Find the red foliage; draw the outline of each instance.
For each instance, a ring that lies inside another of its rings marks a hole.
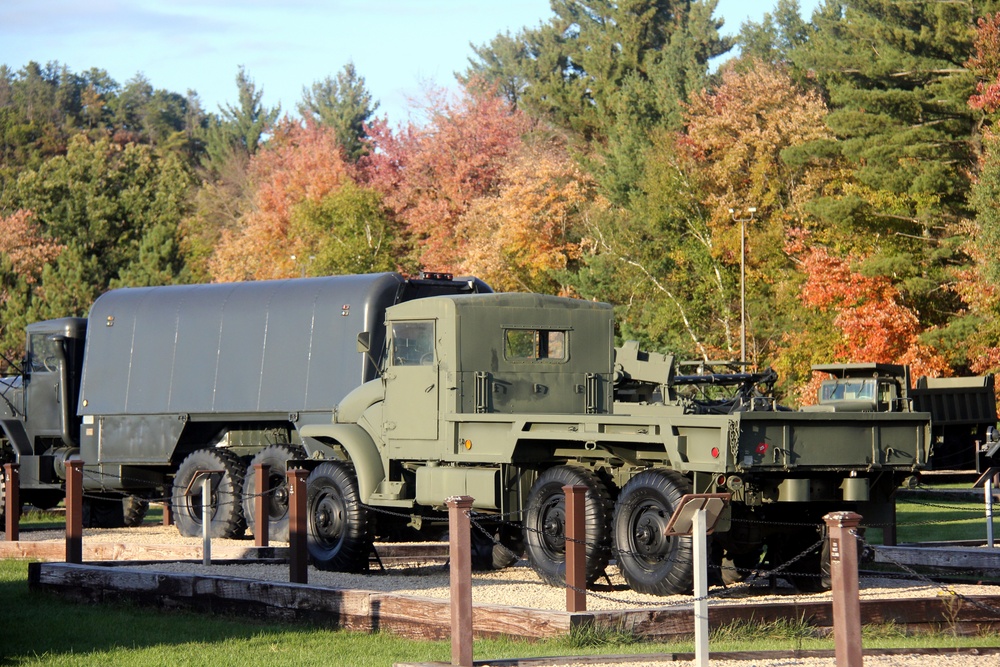
[[[33,219],[33,212],[24,210],[19,210],[6,217],[0,216],[0,253],[8,258],[15,273],[24,278],[28,284],[36,283],[40,278],[43,267],[58,258],[65,246],[43,237]]]
[[[835,358],[852,362],[898,363],[910,364],[914,375],[940,376],[951,372],[942,356],[918,339],[921,329],[917,313],[902,303],[900,292],[886,276],[864,276],[851,268],[849,260],[833,256],[823,247],[814,246],[806,250],[802,260],[802,268],[807,277],[800,296],[805,305],[823,311],[832,310],[835,314],[834,323],[841,332],[841,343],[833,352]],[[798,236],[789,248],[790,252],[802,247],[802,237]]]
[[[225,229],[210,264],[214,281],[224,281],[289,277],[298,272],[293,256],[306,256],[299,240],[287,236],[293,207],[304,201],[318,202],[352,176],[352,167],[346,162],[333,130],[308,120],[301,124],[286,119],[277,126],[271,139],[252,159],[249,168],[251,179],[256,185],[253,210],[241,219],[234,229]]]
[[[374,149],[359,162],[365,182],[383,194],[385,204],[396,214],[418,241],[421,249],[420,261],[428,270],[452,270],[464,254],[454,230],[460,218],[474,199],[496,193],[507,156],[520,144],[521,138],[530,127],[530,120],[520,111],[512,109],[506,99],[478,86],[469,86],[458,102],[447,101],[440,93],[430,102],[430,122],[421,128],[411,124],[394,135],[384,120],[375,122],[368,129]]]

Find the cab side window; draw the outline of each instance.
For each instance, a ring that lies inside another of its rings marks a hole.
[[[434,323],[430,321],[394,322],[391,326],[391,363],[395,366],[431,365],[435,362],[434,345]]]
[[[559,362],[567,360],[567,332],[560,330],[512,329],[506,329],[504,345],[505,356],[508,360],[517,361],[541,361],[545,360]]]
[[[39,373],[50,372],[54,372],[58,370],[58,359],[57,348],[58,342],[54,340],[50,340],[47,334],[31,334],[29,341],[29,365],[31,372]]]

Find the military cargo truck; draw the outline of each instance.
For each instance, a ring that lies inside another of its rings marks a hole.
[[[299,429],[307,448],[326,459],[313,469],[308,486],[312,556],[318,562],[337,569],[362,568],[371,539],[401,522],[422,529],[439,519],[447,497],[470,494],[481,517],[500,516],[522,527],[521,535],[497,532],[498,541],[516,553],[522,541],[531,565],[551,584],[564,579],[564,484],[586,485],[587,577],[593,582],[613,556],[633,589],[654,594],[676,593],[690,588],[692,568],[690,539],[666,536],[663,531],[682,494],[728,491],[734,499],[714,533],[717,560],[741,567],[758,562],[764,549],[777,565],[818,542],[822,515],[833,510],[855,509],[869,521],[890,520],[890,494],[929,463],[931,417],[902,404],[896,412],[850,411],[794,412],[781,409],[754,385],[774,381],[773,373],[704,377],[678,375],[673,358],[641,352],[635,344],[614,349],[612,308],[605,304],[527,294],[491,294],[434,298],[390,307],[386,319],[387,352],[381,378],[357,389],[342,400],[330,424],[309,424]],[[738,384],[735,398],[702,400],[687,389],[724,382]],[[818,549],[804,569],[820,574]],[[819,586],[818,577],[803,577],[802,586]],[[361,349],[375,350],[362,333]]]
[[[242,505],[247,466],[260,461],[271,463],[274,484],[283,481],[285,460],[306,457],[297,429],[307,424],[329,422],[338,402],[351,390],[378,376],[379,359],[356,353],[357,331],[371,331],[373,345],[381,348],[385,310],[394,304],[436,295],[491,291],[482,281],[433,273],[409,280],[393,272],[373,275],[115,290],[102,295],[93,305],[88,319],[67,318],[29,325],[22,374],[0,380],[0,425],[3,434],[0,461],[20,463],[21,500],[43,508],[62,499],[66,460],[78,457],[84,461],[85,513],[92,525],[112,525],[140,520],[144,505],[134,498],[173,496],[174,518],[181,533],[193,535],[201,531],[200,484],[191,484],[198,470],[217,470],[212,483],[218,501],[210,521],[213,536],[242,534],[247,516]],[[283,486],[270,499],[275,539],[288,530]]]

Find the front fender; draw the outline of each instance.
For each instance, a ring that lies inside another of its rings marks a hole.
[[[324,445],[333,446],[338,444],[346,450],[353,464],[362,501],[367,503],[385,477],[384,467],[378,450],[370,435],[362,428],[355,424],[310,424],[302,426],[299,430],[307,450],[312,449],[306,439],[312,439]]]

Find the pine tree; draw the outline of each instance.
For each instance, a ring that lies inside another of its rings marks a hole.
[[[354,163],[365,153],[365,140],[367,136],[365,125],[373,116],[379,105],[372,97],[365,85],[365,79],[357,74],[354,64],[349,61],[335,78],[327,77],[322,81],[314,83],[310,89],[303,88],[303,100],[298,106],[299,113],[305,118],[311,118],[334,129],[339,143],[344,148],[347,158]]]
[[[220,108],[221,115],[209,128],[206,150],[209,162],[218,166],[231,158],[232,153],[238,152],[248,156],[256,153],[265,130],[273,124],[280,114],[280,105],[272,109],[262,106],[263,90],[258,90],[254,82],[247,74],[244,67],[240,65],[236,79],[238,90],[239,106],[228,104]]]

